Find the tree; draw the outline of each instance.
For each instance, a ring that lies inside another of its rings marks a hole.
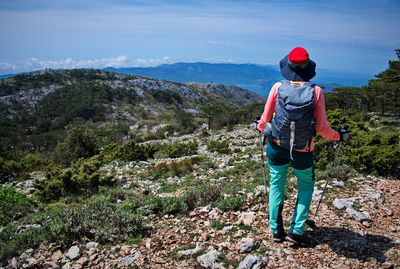
[[[58,144],[55,150],[55,160],[59,163],[67,166],[71,164],[75,160],[82,158],[87,158],[92,156],[98,153],[97,142],[95,136],[91,130],[84,125],[76,125],[67,130],[66,137],[63,142]]]

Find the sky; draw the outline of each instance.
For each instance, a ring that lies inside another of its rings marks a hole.
[[[270,64],[276,65],[293,47],[302,46],[308,50],[311,58],[317,63],[317,68],[352,73],[374,75],[386,69],[388,61],[396,59],[394,49],[400,48],[400,0],[363,1],[357,0],[314,1],[274,0],[269,1],[253,0],[102,0],[0,0],[0,74],[5,74],[49,68],[58,68],[152,66],[166,63],[198,61],[216,63],[216,62]]]

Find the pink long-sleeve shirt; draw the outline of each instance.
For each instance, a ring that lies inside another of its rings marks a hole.
[[[331,128],[328,123],[325,108],[325,102],[324,98],[323,91],[319,86],[314,86],[314,118],[316,122],[316,129],[318,134],[330,140],[340,140],[340,136],[338,132]],[[282,84],[281,82],[277,82],[272,87],[265,105],[264,111],[258,124],[257,128],[260,132],[264,132],[264,128],[267,123],[271,121],[275,110],[275,106],[277,101],[278,89]],[[301,149],[296,151],[304,152],[314,150],[314,139],[311,140],[310,148]]]

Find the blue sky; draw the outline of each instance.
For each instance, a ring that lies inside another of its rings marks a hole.
[[[307,49],[319,68],[348,72],[374,75],[387,67],[388,60],[395,59],[394,49],[400,47],[400,0],[364,1],[357,0],[315,1],[306,1],[216,0],[194,0],[190,1],[166,0],[85,0],[0,0],[0,74],[12,73],[45,68],[58,68],[122,66],[149,66],[180,61],[191,61],[275,64],[295,46],[302,46]]]

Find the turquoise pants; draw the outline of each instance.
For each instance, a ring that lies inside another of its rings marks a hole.
[[[301,235],[304,233],[304,229],[305,221],[307,220],[310,208],[314,186],[314,169],[313,152],[299,152],[293,151],[293,160],[290,159],[290,154],[289,150],[281,147],[269,140],[267,151],[268,160],[270,175],[269,211],[269,222],[272,233],[278,233],[284,231],[282,216],[282,212],[284,203],[284,197],[287,173],[290,164],[293,166],[293,171],[297,178],[298,191],[296,203],[290,226],[290,232]]]

